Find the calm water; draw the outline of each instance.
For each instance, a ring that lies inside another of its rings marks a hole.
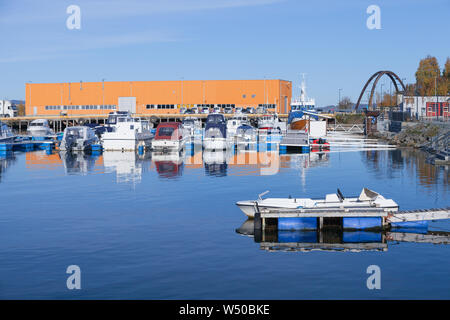
[[[257,299],[436,298],[450,298],[450,244],[434,244],[385,240],[388,250],[352,252],[323,251],[301,252],[269,252],[253,239],[235,232],[245,222],[245,216],[235,205],[236,200],[253,199],[260,193],[270,189],[270,196],[294,196],[321,197],[340,188],[345,195],[358,194],[364,185],[397,201],[402,210],[449,206],[449,170],[427,164],[422,154],[406,150],[385,151],[339,152],[320,155],[278,155],[274,153],[246,154],[198,154],[190,156],[135,155],[131,153],[105,153],[101,156],[45,154],[44,150],[0,157],[0,298],[51,299],[101,298],[176,299]],[[66,268],[70,265],[79,265],[82,273],[82,290],[68,290],[66,286]],[[381,267],[381,290],[367,290],[367,267],[374,264]],[[450,231],[450,222],[432,222],[429,230]],[[221,164],[225,157],[230,164]]]

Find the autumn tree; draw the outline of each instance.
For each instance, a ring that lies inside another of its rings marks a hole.
[[[351,101],[352,100],[348,97],[347,96],[343,97],[339,103],[338,108],[338,109],[343,110],[348,110],[352,108],[353,104]]]
[[[18,110],[18,116],[25,116],[25,106],[24,104],[20,104],[17,106]]]
[[[446,64],[445,62],[445,67],[443,71],[442,77],[445,82],[446,86],[446,93],[449,94],[450,92],[450,57],[447,57]]]
[[[384,94],[381,100],[380,105],[382,107],[389,107],[396,106],[397,104],[397,96],[394,92],[394,94],[384,93]]]
[[[424,96],[435,95],[435,84],[437,81],[437,94],[441,95],[445,95],[447,92],[447,79],[441,75],[439,64],[436,58],[431,56],[427,56],[427,57],[421,60],[418,68],[415,74],[416,80],[416,91],[419,95]]]

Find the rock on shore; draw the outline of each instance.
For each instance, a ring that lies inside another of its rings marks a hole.
[[[390,144],[391,144],[403,147],[408,147],[419,148],[428,142],[434,137],[441,133],[449,130],[449,126],[443,127],[434,124],[422,123],[418,123],[415,125],[409,126],[404,129],[399,133],[389,132],[378,132],[371,135],[376,138],[386,140]]]

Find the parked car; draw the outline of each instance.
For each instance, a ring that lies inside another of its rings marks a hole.
[[[239,107],[236,107],[235,112],[237,114],[243,113],[243,108]]]
[[[253,107],[250,107],[246,108],[246,113],[250,114],[254,114],[255,113],[255,109]]]
[[[198,114],[199,112],[198,108],[197,107],[193,107],[189,110],[191,110],[193,114]]]
[[[233,108],[230,106],[228,106],[224,108],[224,113],[227,114],[232,114],[233,112]]]
[[[185,114],[187,110],[187,108],[186,107],[182,107],[179,109],[179,113],[181,114]]]
[[[209,114],[210,112],[209,108],[208,107],[205,107],[201,108],[201,113],[204,114]]]
[[[213,109],[213,113],[221,113],[221,108],[219,107],[214,107]]]
[[[259,114],[263,114],[267,113],[267,111],[265,107],[259,107],[256,109],[256,113]]]

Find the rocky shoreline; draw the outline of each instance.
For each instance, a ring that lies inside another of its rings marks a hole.
[[[386,131],[373,133],[370,137],[386,141],[388,144],[395,145],[399,147],[407,147],[416,149],[420,149],[428,153],[428,156],[431,163],[436,164],[449,164],[448,158],[448,154],[444,155],[444,159],[440,156],[445,148],[445,144],[449,140],[445,140],[436,142],[437,137],[450,133],[450,124],[444,124],[440,125],[427,123],[417,123],[415,124],[411,123],[398,133]]]
[[[390,144],[399,146],[400,147],[405,147],[420,148],[429,143],[431,143],[433,137],[435,137],[449,129],[449,127],[446,129],[440,126],[434,124],[422,123],[417,123],[417,124],[409,126],[398,133],[386,131],[384,132],[377,132],[371,135],[374,139],[375,138],[381,139],[386,141]]]

